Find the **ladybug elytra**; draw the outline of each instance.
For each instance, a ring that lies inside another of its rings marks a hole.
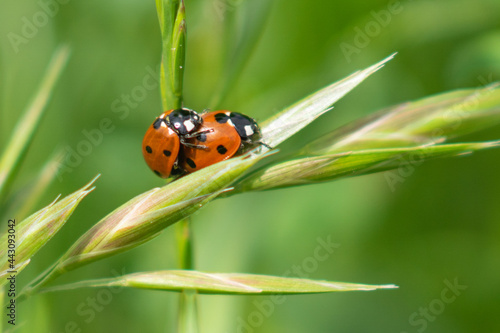
[[[261,137],[260,130],[255,120],[243,114],[224,110],[205,113],[202,116],[203,123],[200,129],[204,132],[187,141],[195,146],[205,145],[206,149],[200,149],[190,146],[185,146],[182,152],[179,163],[182,169],[188,172],[192,172],[241,154],[258,145]]]

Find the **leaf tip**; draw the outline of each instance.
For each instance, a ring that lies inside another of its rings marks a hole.
[[[83,189],[87,190],[90,186],[94,184],[97,179],[100,178],[101,174],[97,174],[87,185],[85,185]],[[94,187],[89,191],[91,191],[96,187]]]
[[[379,289],[399,289],[399,286],[394,284],[388,284],[386,285],[381,285],[380,284]]]
[[[496,141],[485,142],[483,145],[483,148],[495,148],[500,146],[500,140],[498,140]]]
[[[379,62],[374,65],[373,64],[373,68],[372,72],[378,71],[380,69],[385,66],[385,64],[391,60],[396,56],[398,52],[395,52],[393,53]]]

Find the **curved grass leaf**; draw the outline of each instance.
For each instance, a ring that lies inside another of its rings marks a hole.
[[[44,292],[64,290],[86,287],[123,287],[158,290],[179,292],[185,290],[194,290],[198,293],[203,294],[248,295],[285,295],[319,293],[346,291],[368,291],[380,289],[392,289],[398,287],[394,285],[373,285],[326,281],[261,275],[233,273],[209,273],[187,270],[173,270],[169,271],[163,271],[136,273],[114,278],[78,282],[73,284],[44,289]]]
[[[79,190],[58,201],[58,198],[49,205],[28,217],[15,225],[15,263],[25,263],[23,267],[18,269],[18,273],[38,251],[43,246],[61,229],[83,198],[94,189],[89,187],[95,182],[96,178]],[[1,236],[0,258],[2,258],[0,269],[0,284],[7,282],[3,279],[9,269],[9,263],[7,260],[7,245],[9,234],[7,233]]]
[[[78,240],[75,244],[61,260],[59,267],[63,270],[68,270],[87,262],[134,247],[156,236],[166,227],[190,215],[214,198],[246,170],[260,159],[257,155],[247,155],[236,159],[232,159],[209,167],[184,177],[161,188],[155,188],[132,199],[108,215]]]
[[[498,83],[483,88],[459,90],[440,94],[415,101],[401,104],[382,110],[338,129],[310,143],[302,152],[307,155],[313,154],[317,155],[342,152],[361,149],[407,147],[441,143],[447,140],[487,128],[500,123],[500,89]]]
[[[426,161],[431,159],[448,157],[471,153],[478,150],[499,147],[500,141],[492,142],[452,144],[403,148],[387,148],[363,150],[341,153],[302,157],[264,167],[254,172],[237,184],[233,193],[263,190],[318,183],[345,177],[351,177],[394,169],[398,169],[402,175],[396,177],[404,177],[407,173]]]
[[[69,48],[66,46],[61,46],[54,54],[43,79],[34,98],[22,116],[14,130],[3,154],[0,160],[0,205],[8,190],[11,183],[16,174],[23,159],[30,145],[44,112],[46,106],[51,96],[54,87],[69,57]]]
[[[159,235],[161,231],[172,224],[189,216],[223,192],[250,167],[269,154],[257,155],[251,152],[242,156],[218,163],[181,178],[161,188],[155,188],[132,199],[106,216],[79,239],[56,264],[53,268],[25,289],[25,295],[32,293],[64,272],[117,253],[122,252],[137,246]]]
[[[289,107],[262,123],[262,133],[263,137],[262,141],[271,147],[275,147],[288,138],[299,131],[327,111],[331,110],[332,105],[372,74],[380,69],[387,62],[394,58],[395,54],[393,54],[378,63],[360,71],[354,73],[347,77],[320,90]]]

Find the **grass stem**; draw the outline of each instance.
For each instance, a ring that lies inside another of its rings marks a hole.
[[[184,290],[180,296],[180,301],[178,321],[178,333],[198,333],[197,316],[197,312],[196,291],[192,290]]]
[[[183,290],[180,295],[179,300],[178,331],[180,333],[188,333],[197,332],[197,310],[196,291],[188,290]],[[181,221],[176,224],[176,237],[178,252],[179,269],[190,270],[194,269],[192,243],[191,220],[188,218]]]

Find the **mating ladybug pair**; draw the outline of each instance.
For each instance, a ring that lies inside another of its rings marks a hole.
[[[243,114],[224,110],[205,113],[200,115],[193,110],[183,108],[163,112],[152,124],[147,131],[143,140],[142,151],[146,162],[155,174],[163,178],[190,173],[213,164],[243,153],[256,146],[264,143],[260,142],[261,136],[260,129],[255,120]]]

